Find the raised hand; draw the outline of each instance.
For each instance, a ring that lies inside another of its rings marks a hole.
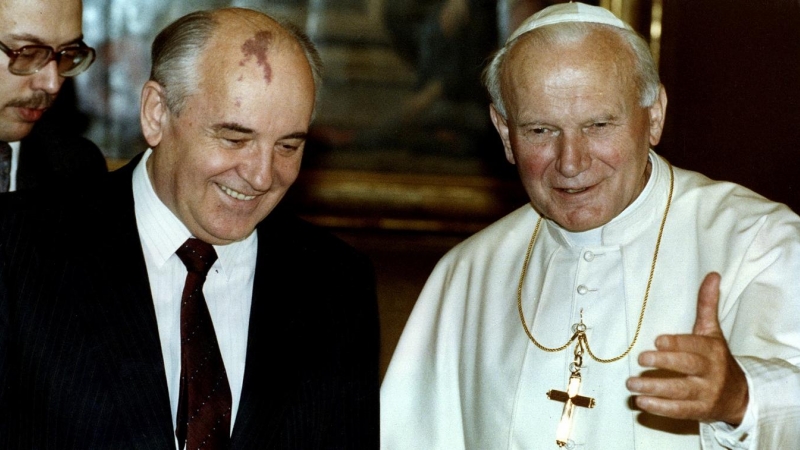
[[[733,425],[741,423],[748,404],[748,388],[744,373],[733,357],[721,330],[717,314],[719,298],[720,274],[710,272],[703,281],[698,294],[697,315],[692,334],[676,335],[661,335],[656,340],[656,350],[642,352],[638,359],[640,365],[672,372],[672,376],[663,378],[649,377],[630,377],[625,385],[631,392],[640,394],[636,397],[636,406],[649,413],[680,419],[690,419],[704,422],[723,421]]]

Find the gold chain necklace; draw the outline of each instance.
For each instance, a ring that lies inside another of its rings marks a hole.
[[[587,328],[583,321],[583,313],[581,309],[581,319],[579,323],[574,325],[574,335],[563,345],[556,348],[545,347],[536,340],[527,326],[522,307],[522,293],[524,281],[536,239],[538,235],[543,216],[538,219],[529,244],[521,274],[517,294],[518,311],[522,325],[528,338],[541,350],[552,353],[559,352],[567,348],[572,342],[577,341],[574,351],[574,358],[569,367],[571,374],[566,391],[553,390],[547,391],[547,398],[564,403],[562,414],[556,433],[556,442],[559,447],[565,447],[569,445],[569,439],[575,407],[594,408],[596,399],[580,395],[581,373],[584,352],[588,353],[591,358],[600,363],[609,363],[617,361],[627,356],[636,344],[641,330],[658,256],[661,241],[666,221],[671,204],[674,186],[674,173],[671,165],[667,162],[670,174],[670,185],[668,199],[661,222],[650,269],[649,275],[636,330],[632,341],[627,349],[621,354],[612,358],[601,358],[595,355],[592,351],[585,333]]]
[[[523,285],[534,246],[542,220],[541,215],[537,222],[528,247],[521,274],[517,294],[518,310],[521,322],[527,336],[538,348],[546,352],[559,352],[565,349],[576,339],[585,346],[586,351],[594,361],[602,363],[609,363],[617,361],[628,355],[637,342],[640,333],[652,283],[662,237],[666,221],[671,204],[674,186],[674,173],[671,165],[667,162],[670,174],[670,185],[668,199],[660,226],[648,279],[636,330],[632,341],[628,348],[620,355],[613,358],[599,358],[592,352],[585,334],[582,318],[572,337],[562,346],[555,348],[545,347],[536,340],[527,326],[522,307],[522,297]]]

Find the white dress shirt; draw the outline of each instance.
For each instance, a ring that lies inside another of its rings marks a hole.
[[[20,147],[20,140],[15,142],[10,142],[8,143],[12,150],[11,159],[11,165],[9,173],[9,187],[8,192],[16,191],[17,180],[17,172],[19,163]]]
[[[192,234],[158,197],[153,188],[146,169],[146,163],[153,150],[148,149],[133,173],[133,190],[137,225],[146,263],[151,291],[154,303],[169,392],[173,424],[176,419],[179,395],[181,346],[180,341],[180,302],[187,271],[175,252]],[[231,430],[234,425],[241,394],[246,357],[248,329],[257,251],[257,232],[253,233],[242,241],[222,246],[214,245],[218,258],[210,270],[203,288],[204,295],[214,327],[229,381],[232,398]]]

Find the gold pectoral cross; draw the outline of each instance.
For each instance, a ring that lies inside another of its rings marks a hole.
[[[575,406],[586,408],[592,408],[596,405],[594,398],[578,395],[580,390],[581,380],[582,355],[584,351],[585,333],[586,328],[581,317],[581,322],[576,325],[576,332],[574,337],[577,341],[574,353],[574,360],[570,366],[571,375],[568,382],[567,391],[550,390],[546,393],[549,399],[556,401],[564,402],[561,418],[557,429],[556,438],[556,442],[559,447],[566,447],[571,430],[574,411]]]
[[[549,399],[565,403],[563,409],[561,418],[557,429],[556,442],[559,447],[564,447],[567,443],[570,434],[575,406],[587,408],[592,408],[596,405],[594,398],[587,397],[578,395],[581,382],[581,378],[580,373],[574,373],[569,379],[567,391],[550,390],[546,393]]]

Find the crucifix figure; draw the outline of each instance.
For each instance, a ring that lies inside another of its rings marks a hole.
[[[596,405],[594,398],[578,395],[580,389],[581,379],[580,371],[582,366],[583,342],[585,338],[585,326],[581,318],[581,323],[576,325],[577,330],[575,335],[577,341],[574,353],[575,357],[570,366],[571,375],[568,382],[567,391],[550,390],[546,393],[549,399],[556,401],[564,402],[564,406],[559,424],[557,429],[556,442],[559,447],[566,447],[572,425],[572,420],[575,406],[587,408],[592,408]]]

